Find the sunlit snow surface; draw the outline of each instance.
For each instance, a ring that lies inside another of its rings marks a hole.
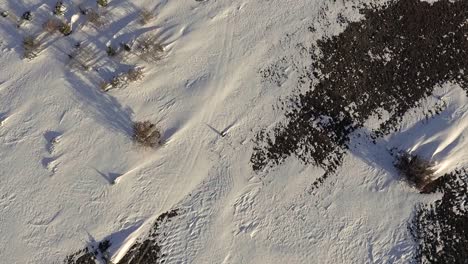
[[[90,26],[71,0],[64,19],[73,19],[73,33],[67,37],[57,33],[44,36],[42,52],[32,60],[23,59],[23,36],[42,33],[42,24],[51,16],[56,1],[0,0],[0,9],[11,13],[0,21],[0,263],[90,263],[108,260],[120,263],[335,263],[408,263],[417,259],[421,245],[408,228],[417,216],[425,221],[416,207],[443,198],[441,193],[422,194],[399,179],[390,150],[394,148],[411,151],[437,163],[436,176],[450,175],[456,178],[455,170],[468,166],[467,109],[465,60],[460,63],[459,74],[438,80],[443,82],[422,89],[431,91],[404,110],[395,126],[379,134],[380,125],[393,116],[390,108],[373,109],[348,136],[340,161],[331,171],[296,150],[281,157],[281,162],[255,169],[251,158],[259,144],[256,136],[262,131],[272,131],[290,121],[291,104],[282,107],[281,103],[312,90],[321,82],[310,71],[308,80],[301,79],[321,53],[316,44],[344,33],[351,23],[365,21],[360,9],[380,10],[389,1],[267,0],[229,1],[225,0],[129,1],[111,0],[106,8],[106,24],[100,28]],[[131,54],[125,60],[106,56],[106,46],[133,42],[144,34],[156,34],[165,48],[161,61],[148,63]],[[131,141],[131,129],[133,120],[152,120],[163,129],[164,146],[156,150],[142,149]],[[145,68],[145,80],[103,93],[99,84],[135,64]],[[77,42],[90,46],[93,68],[87,72],[70,67],[69,56]],[[460,3],[458,19],[462,19],[455,43],[466,45],[468,9]],[[155,20],[141,26],[138,15],[142,6],[156,13]],[[11,19],[14,13],[18,18],[27,10],[33,11],[33,20],[17,27]],[[392,59],[392,53],[383,49],[369,53],[369,59]],[[446,0],[421,2],[409,0],[416,7],[430,8],[428,3],[452,5]],[[81,1],[84,6],[96,8],[94,1]],[[446,37],[449,42],[454,34],[447,32]],[[466,209],[462,206],[457,210],[466,215]],[[450,58],[453,67],[458,58]]]

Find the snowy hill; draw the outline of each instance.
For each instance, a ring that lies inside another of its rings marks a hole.
[[[0,0],[0,255],[0,263],[128,263],[426,263],[467,263],[468,227],[467,195],[468,137],[468,1],[373,0],[173,0],[109,0],[107,6],[98,6],[95,0],[66,0],[59,6],[55,0]],[[395,165],[398,151],[408,152],[429,161],[434,167],[428,184],[419,189],[404,181]],[[145,148],[133,140],[134,121],[152,121],[161,132],[161,147]]]

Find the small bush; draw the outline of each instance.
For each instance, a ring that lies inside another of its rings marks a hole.
[[[108,0],[97,0],[97,4],[102,7],[104,7],[108,6]]]
[[[135,122],[133,126],[133,137],[134,141],[143,146],[152,148],[157,147],[161,145],[161,134],[159,130],[156,126],[156,125],[152,123],[149,121],[142,121],[140,122]]]
[[[147,9],[143,8],[140,12],[140,23],[143,25],[145,25],[153,20],[155,17],[154,13]]]
[[[143,69],[144,68],[139,67],[135,67],[131,69],[126,73],[129,82],[134,82],[142,80],[144,76]]]
[[[36,38],[32,36],[27,36],[23,38],[24,57],[24,58],[31,59],[36,58],[40,51],[40,45],[41,47],[40,41]]]
[[[27,11],[23,13],[22,18],[23,20],[32,21],[33,17],[31,11]]]
[[[113,77],[110,81],[101,83],[101,89],[106,92],[112,89],[122,89],[128,86],[129,85],[129,81],[127,76],[124,72]]]
[[[127,52],[131,52],[132,48],[130,44],[121,42],[120,44],[120,48]]]
[[[121,73],[113,77],[109,82],[105,82],[101,83],[100,88],[104,91],[106,92],[112,89],[118,89],[127,87],[130,83],[138,81],[143,79],[144,75],[143,70],[144,69],[139,67],[135,67],[126,72]]]
[[[59,31],[65,36],[67,36],[71,34],[72,32],[71,24],[67,23],[62,23],[59,28]]]
[[[164,51],[164,48],[157,36],[151,35],[145,35],[136,40],[135,51],[139,57],[143,60],[147,62],[155,62],[160,60]]]
[[[398,170],[402,178],[412,185],[421,190],[432,181],[432,177],[434,172],[434,164],[416,155],[413,155],[407,152],[401,152],[397,157],[397,159],[394,165]]]
[[[49,19],[43,24],[43,28],[45,32],[52,33],[57,32],[62,24],[61,22],[55,19]]]
[[[112,88],[111,82],[102,81],[99,86],[102,91],[106,92],[112,89],[113,87]]]
[[[55,6],[54,11],[53,13],[58,16],[60,16],[64,15],[67,9],[65,5],[64,5],[62,1],[57,1],[56,5]]]
[[[118,54],[118,50],[109,45],[109,46],[106,47],[106,52],[109,57],[113,57],[117,55]]]
[[[99,28],[105,25],[106,24],[106,20],[105,20],[103,15],[99,12],[92,9],[91,9],[87,11],[86,10],[87,21],[93,25],[97,28]]]

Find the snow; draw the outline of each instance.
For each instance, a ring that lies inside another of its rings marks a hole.
[[[23,60],[21,43],[24,32],[37,30],[32,26],[21,29],[0,17],[0,213],[0,258],[2,263],[54,263],[85,246],[92,238],[97,241],[111,236],[113,261],[117,263],[136,239],[148,231],[157,216],[173,208],[179,208],[185,212],[176,223],[168,224],[166,232],[171,235],[163,246],[170,254],[169,263],[407,263],[413,254],[413,245],[405,226],[417,202],[433,200],[436,196],[424,196],[397,179],[387,148],[400,147],[422,154],[436,161],[439,175],[467,164],[468,130],[467,99],[462,90],[448,83],[436,91],[448,105],[441,114],[427,120],[420,114],[406,116],[401,131],[381,140],[385,143],[378,146],[365,139],[351,141],[361,146],[352,148],[338,174],[317,193],[308,192],[313,181],[323,173],[321,169],[302,164],[293,158],[275,170],[254,174],[249,163],[253,137],[257,130],[282,120],[279,110],[272,110],[272,105],[292,91],[287,81],[280,87],[265,88],[260,82],[259,69],[281,56],[277,53],[286,34],[296,31],[295,38],[300,38],[300,30],[314,22],[326,0],[276,0],[210,1],[198,2],[191,0],[165,1],[110,1],[109,28],[99,30],[85,26],[80,28],[83,18],[78,18],[73,8],[68,8],[65,16],[73,19],[75,32],[68,38],[57,33],[48,39],[47,49],[32,61]],[[157,33],[167,49],[162,60],[154,64],[137,62],[145,67],[145,79],[124,89],[102,93],[98,84],[120,65],[105,56],[105,46],[109,40],[130,40],[146,30]],[[84,73],[66,67],[67,55],[74,43],[71,39],[93,43],[100,52],[96,59],[104,64],[100,73],[92,71]],[[166,144],[158,150],[144,150],[131,142],[131,120],[152,120],[161,126]],[[39,11],[54,6],[55,1],[17,1],[0,0],[0,6],[19,15],[28,8]],[[156,19],[142,28],[137,21],[135,11],[143,6],[157,10]],[[323,35],[339,33],[343,26],[334,24],[323,30]],[[347,9],[349,19],[361,19],[359,15],[337,3],[337,8]],[[227,130],[225,137],[219,137],[209,126],[219,131]]]
[[[395,134],[388,139],[389,144],[394,147],[407,150],[413,153],[423,156],[436,164],[436,176],[440,176],[462,167],[468,163],[468,158],[466,154],[466,149],[468,146],[467,136],[468,120],[467,107],[468,99],[465,91],[455,84],[448,83],[436,88],[432,96],[424,104],[427,108],[431,108],[435,109],[436,103],[442,101],[445,106],[440,114],[432,116],[427,119],[423,115],[428,113],[418,112],[408,115],[404,118],[403,125],[400,133]]]

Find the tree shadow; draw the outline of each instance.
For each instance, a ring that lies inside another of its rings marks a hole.
[[[364,128],[357,130],[352,136],[349,143],[349,147],[348,152],[359,158],[363,161],[370,166],[374,167],[378,167],[392,172],[393,163],[387,161],[392,160],[392,155],[386,144],[379,143],[373,142],[370,136],[372,132]]]
[[[36,10],[41,6],[45,4],[46,5],[52,7],[56,4],[56,0],[37,1],[39,2],[37,3],[31,4],[30,1],[26,2],[22,0],[8,0],[6,5],[8,9],[10,12],[14,12],[17,16],[21,16],[23,12],[30,11],[34,12]],[[51,11],[52,13],[52,8]]]
[[[121,173],[118,173],[110,172],[106,174],[95,168],[92,168],[102,177],[111,185],[115,184],[117,179],[124,174]]]
[[[6,18],[0,17],[0,34],[2,35],[5,45],[6,43],[6,48],[10,48],[14,49],[19,56],[22,57],[23,51],[21,43],[22,43],[23,37],[23,36],[16,26],[13,22]]]
[[[62,263],[67,264],[80,264],[103,263],[111,263],[109,257],[111,256],[124,245],[130,235],[141,227],[144,221],[140,220],[131,226],[111,234],[98,241],[90,234],[87,232],[88,237],[86,245],[83,249],[77,251],[65,257]]]
[[[53,131],[47,131],[44,133],[44,137],[46,141],[46,150],[50,153],[52,153],[56,142],[62,135],[62,133],[61,132]]]
[[[7,119],[8,115],[8,113],[6,112],[0,112],[0,125],[1,125],[3,121]]]
[[[73,92],[80,102],[84,103],[85,107],[89,108],[93,119],[97,122],[115,131],[130,137],[132,132],[132,121],[131,116],[133,112],[130,108],[122,106],[115,98],[99,90],[99,81],[90,79],[86,80],[83,75],[79,75],[71,71],[69,72],[65,72],[65,78]]]
[[[126,228],[115,232],[109,235],[102,239],[102,241],[108,241],[110,242],[110,246],[108,250],[109,255],[111,255],[121,248],[121,246],[125,243],[129,236],[140,228],[144,222],[144,221],[140,220],[134,224],[129,227]]]

